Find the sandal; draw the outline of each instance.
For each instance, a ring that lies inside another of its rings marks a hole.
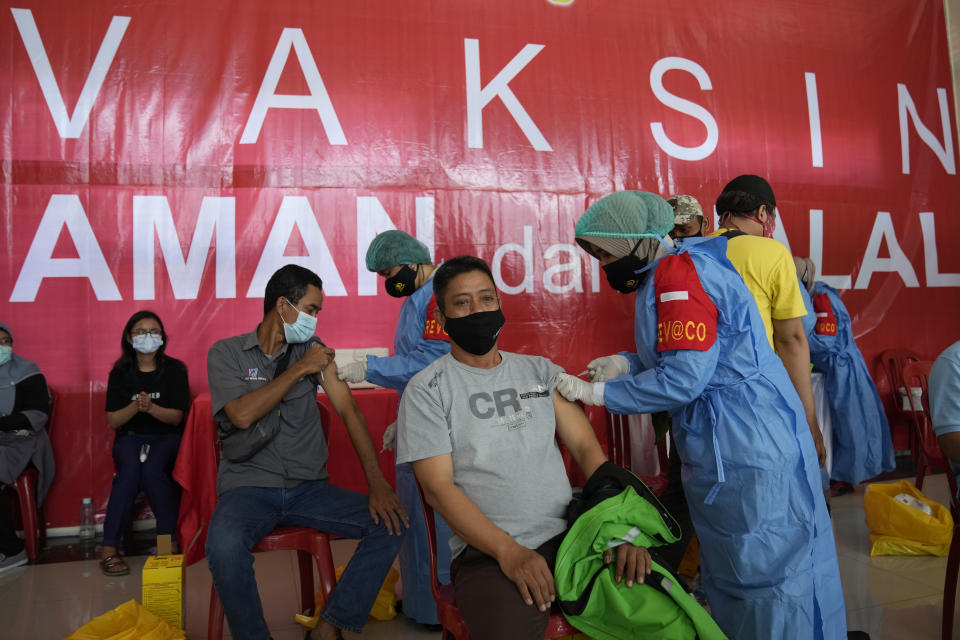
[[[129,567],[122,558],[121,556],[114,554],[101,559],[99,562],[101,570],[104,575],[109,577],[114,576],[123,576],[129,574]]]

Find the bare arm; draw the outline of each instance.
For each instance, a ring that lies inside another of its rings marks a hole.
[[[281,401],[294,385],[304,376],[319,373],[333,361],[335,352],[331,349],[315,344],[308,349],[302,357],[279,376],[257,389],[232,400],[224,406],[224,410],[231,423],[239,429],[247,429]]]
[[[184,411],[177,409],[162,407],[150,401],[148,407],[145,412],[162,422],[169,425],[177,425],[181,423],[184,415]]]
[[[344,423],[363,470],[369,490],[370,513],[376,523],[382,517],[389,532],[399,535],[402,531],[401,522],[405,527],[409,527],[409,520],[398,499],[383,475],[366,421],[346,383],[338,378],[336,364],[331,361],[324,370],[321,385],[329,398],[333,407]]]
[[[118,430],[131,420],[138,412],[138,402],[135,398],[126,406],[116,411],[107,412],[107,418],[108,424],[113,430]]]
[[[820,428],[817,420],[811,380],[809,347],[800,317],[781,320],[773,319],[773,337],[776,350],[783,363],[803,405],[807,421],[816,447],[820,465],[824,465],[826,453]]]
[[[536,604],[541,611],[545,611],[556,596],[552,573],[545,560],[540,554],[517,543],[504,531],[495,525],[464,492],[454,485],[452,459],[450,453],[412,462],[413,470],[423,490],[427,502],[442,515],[453,531],[471,546],[497,560],[504,574],[515,583],[526,604]]]
[[[607,459],[596,437],[593,427],[578,404],[567,401],[559,392],[554,391],[553,400],[556,417],[556,430],[560,439],[571,453],[583,473],[585,478],[589,478]]]
[[[590,477],[607,459],[596,437],[593,427],[579,405],[568,401],[558,392],[554,390],[554,405],[556,417],[556,430],[560,439],[571,453],[586,478]],[[652,560],[647,549],[629,544],[617,546],[615,574],[618,583],[625,578],[628,588],[635,582],[642,584],[652,568]],[[603,557],[605,565],[614,562],[614,551],[608,548]]]

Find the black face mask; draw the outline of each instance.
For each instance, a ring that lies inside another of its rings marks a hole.
[[[453,342],[469,353],[479,356],[487,353],[494,347],[498,336],[505,322],[505,318],[501,309],[479,312],[456,318],[446,318],[444,328]]]
[[[385,287],[386,291],[390,296],[399,298],[412,295],[416,289],[416,281],[419,265],[416,270],[408,265],[403,265],[397,274],[385,280]]]
[[[603,266],[609,285],[614,289],[624,294],[636,291],[646,278],[647,273],[639,274],[634,273],[647,265],[647,261],[640,258],[635,255],[631,254]]]

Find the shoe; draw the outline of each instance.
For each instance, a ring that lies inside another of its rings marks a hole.
[[[122,558],[117,554],[113,554],[101,559],[99,563],[102,573],[108,577],[112,577],[128,575],[130,571],[128,566]]]
[[[833,481],[830,485],[830,492],[833,497],[837,497],[854,492],[855,488],[851,484],[840,481]]]
[[[307,629],[303,640],[312,640],[311,629]],[[337,640],[346,640],[339,629],[336,636]],[[273,640],[272,636],[270,640]]]
[[[19,566],[25,565],[28,561],[25,548],[20,551],[20,552],[12,556],[8,556],[4,554],[0,554],[0,573],[2,573]]]

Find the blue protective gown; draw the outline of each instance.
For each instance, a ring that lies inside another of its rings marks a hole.
[[[367,356],[367,380],[381,386],[397,389],[401,397],[409,380],[426,366],[450,351],[450,342],[424,338],[424,330],[428,308],[433,297],[433,282],[432,277],[402,303],[395,334],[394,355],[390,357]],[[410,526],[398,557],[401,575],[403,596],[403,614],[423,624],[438,624],[438,618],[430,586],[430,569],[425,522],[411,464],[396,465],[396,481],[397,495],[410,521]],[[449,583],[450,551],[447,541],[452,532],[437,513],[438,572],[441,582]]]
[[[637,294],[636,337],[637,354],[630,354],[631,372],[605,383],[604,401],[610,412],[628,414],[669,410],[673,417],[673,433],[683,465],[682,479],[694,526],[700,542],[703,585],[715,619],[727,635],[738,640],[846,639],[845,608],[832,529],[822,493],[816,452],[801,402],[783,365],[770,346],[756,305],[744,282],[726,256],[726,238],[687,239],[679,251],[689,253],[707,295],[717,308],[717,339],[708,350],[676,349],[657,353],[658,319],[653,271]]]
[[[814,310],[812,301],[802,280],[798,280],[800,291],[807,312],[802,318],[802,323],[804,331],[808,338],[808,346],[809,344],[809,339],[815,328],[817,318]],[[830,474],[828,469],[825,465],[821,470],[821,486],[824,491],[830,490]],[[821,410],[818,405],[818,419],[821,414]],[[832,444],[830,444],[830,449],[832,452]],[[829,412],[829,406],[825,409]],[[820,427],[823,428],[822,422]]]
[[[825,373],[825,386],[832,424],[832,453],[831,480],[857,484],[895,468],[895,456],[887,416],[863,357],[855,342],[849,314],[835,289],[821,282],[815,282],[812,291],[815,300],[818,295],[827,297],[820,300],[828,302],[835,320],[835,327],[817,327],[807,335],[814,369]],[[828,320],[827,316],[820,316],[819,320]]]

